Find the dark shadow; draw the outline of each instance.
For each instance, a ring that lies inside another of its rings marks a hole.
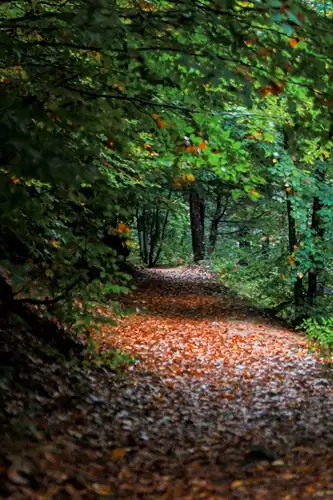
[[[268,310],[254,306],[249,300],[239,296],[223,285],[215,281],[215,278],[209,278],[198,275],[194,280],[192,275],[189,279],[185,277],[160,273],[154,274],[154,270],[136,270],[132,271],[136,288],[136,292],[133,297],[126,298],[124,303],[130,307],[134,305],[140,307],[154,316],[188,318],[200,320],[204,319],[213,321],[233,319],[240,317],[251,321],[256,320],[261,323],[266,321],[275,326],[282,327],[288,327],[285,322],[271,315]],[[169,266],[166,271],[173,269]],[[161,301],[163,297],[167,298]]]

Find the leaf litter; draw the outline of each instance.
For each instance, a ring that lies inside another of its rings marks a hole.
[[[2,460],[0,470],[4,486],[0,492],[4,498],[76,498],[219,499],[300,499],[333,497],[333,392],[330,371],[309,352],[306,339],[278,324],[274,324],[240,298],[236,297],[214,281],[205,269],[196,267],[136,271],[137,291],[124,299],[124,304],[136,312],[120,318],[117,326],[104,325],[95,335],[101,350],[117,347],[134,356],[136,360],[122,376],[104,368],[84,368],[66,361],[47,360],[38,340],[24,330],[15,332],[15,340],[4,331],[2,350],[6,375],[2,383],[5,416],[10,420],[1,439]],[[103,308],[105,316],[113,312]]]

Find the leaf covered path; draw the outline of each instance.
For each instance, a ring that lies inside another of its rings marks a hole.
[[[6,338],[4,358],[19,366],[3,383],[5,408],[15,427],[27,426],[30,430],[25,439],[11,434],[1,437],[2,461],[0,469],[5,485],[1,492],[5,498],[65,499],[69,498],[152,499],[300,499],[333,497],[333,393],[329,372],[308,353],[304,338],[266,320],[244,303],[213,282],[209,274],[200,268],[146,270],[137,275],[137,291],[125,300],[136,311],[134,315],[122,317],[117,327],[106,326],[96,335],[102,349],[119,346],[139,359],[126,376],[120,377],[105,370],[89,370],[61,364],[25,332]]]
[[[136,307],[136,314],[123,320],[111,336],[105,330],[102,335],[104,345],[115,345],[140,358],[136,368],[156,375],[166,388],[166,393],[157,386],[151,400],[159,411],[164,410],[163,418],[147,420],[144,434],[147,440],[156,439],[160,442],[160,459],[171,442],[175,454],[189,477],[193,498],[209,498],[209,491],[218,498],[267,498],[276,493],[282,498],[311,498],[317,491],[317,496],[333,497],[333,457],[331,453],[333,422],[333,394],[329,381],[323,376],[323,367],[309,354],[306,339],[260,317],[245,303],[214,283],[209,273],[199,268],[145,270],[136,294],[130,298],[129,304]]]

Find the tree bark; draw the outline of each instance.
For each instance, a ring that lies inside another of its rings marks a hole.
[[[140,254],[142,261],[146,264],[148,264],[148,254],[147,235],[146,220],[145,215],[146,213],[144,209],[143,209],[142,213],[140,213],[140,209],[138,208],[136,213],[137,221],[137,226],[138,236],[139,240]]]
[[[292,213],[292,209],[291,196],[289,192],[286,192],[287,202],[288,229],[289,239],[288,248],[290,256],[293,253],[295,248],[298,244],[296,226],[295,220]],[[303,279],[297,276],[294,286],[294,300],[296,308],[300,308],[304,306],[304,292]]]
[[[197,262],[204,259],[205,254],[204,233],[205,211],[205,205],[203,200],[200,195],[196,189],[191,189],[189,195],[190,216],[191,224],[192,243],[194,262]]]
[[[213,217],[212,216],[209,235],[209,248],[211,254],[215,249],[217,240],[218,232],[219,225],[224,216],[228,206],[229,196],[226,197],[225,202],[222,209],[222,201],[221,196],[218,192],[216,200],[216,205]]]
[[[319,196],[315,196],[313,200],[312,211],[312,218],[311,225],[312,237],[315,239],[324,239],[324,229],[323,222],[321,217],[320,212],[322,208],[322,204]],[[309,305],[312,306],[314,305],[316,299],[318,284],[318,272],[319,270],[315,263],[316,262],[312,262],[312,267],[308,273],[308,279],[307,300]],[[325,178],[325,171],[319,171],[317,177],[319,182],[323,182]]]

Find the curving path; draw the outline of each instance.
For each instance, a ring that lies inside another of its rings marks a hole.
[[[243,301],[216,284],[209,273],[199,267],[143,271],[136,274],[137,290],[124,301],[136,313],[121,318],[117,327],[105,326],[95,335],[101,349],[117,346],[138,358],[123,377],[104,369],[86,369],[61,362],[26,331],[12,333],[3,328],[6,337],[1,359],[16,367],[1,384],[6,415],[11,417],[12,428],[0,435],[0,497],[15,499],[148,499],[174,500],[253,499],[333,499],[333,407],[332,372],[310,355],[303,337],[267,320]],[[103,309],[105,316],[112,315],[112,310]]]

